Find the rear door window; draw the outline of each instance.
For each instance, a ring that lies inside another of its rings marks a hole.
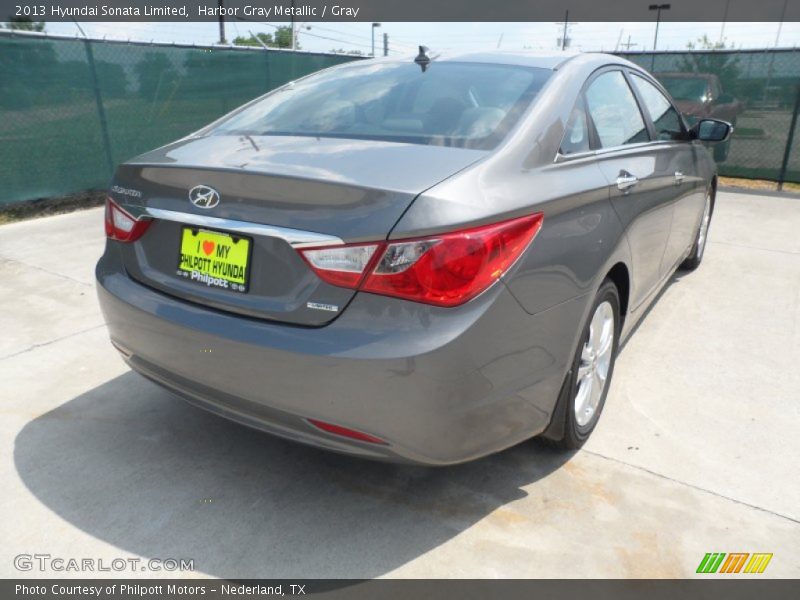
[[[655,126],[658,140],[666,140],[683,139],[683,129],[678,111],[673,107],[671,103],[657,87],[642,77],[634,73],[632,79]]]
[[[603,73],[591,82],[585,93],[588,112],[593,122],[601,147],[607,148],[649,141],[649,136],[637,102],[621,71],[615,70]]]

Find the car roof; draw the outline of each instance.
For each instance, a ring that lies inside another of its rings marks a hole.
[[[507,51],[459,52],[444,51],[439,53],[436,49],[429,49],[428,54],[434,62],[466,62],[536,67],[551,70],[556,70],[571,60],[579,59],[584,64],[594,64],[598,66],[609,64],[621,64],[629,66],[636,66],[628,61],[613,55],[601,53],[584,53],[572,51],[529,51],[525,50]],[[414,60],[415,54],[398,57],[371,59],[379,62],[402,63]]]
[[[659,72],[654,75],[660,77],[664,76],[673,78],[696,79],[712,79],[717,77],[717,74],[707,73],[685,72]]]
[[[433,59],[439,62],[449,61],[458,62],[473,62],[527,66],[549,69],[556,69],[569,60],[580,54],[575,52],[556,52],[522,51],[499,51],[456,53],[443,53]]]

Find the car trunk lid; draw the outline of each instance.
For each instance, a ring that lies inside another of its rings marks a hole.
[[[212,136],[182,140],[129,161],[118,169],[111,191],[112,198],[134,215],[143,214],[154,220],[143,237],[132,244],[119,244],[126,269],[132,277],[160,291],[214,308],[249,316],[308,326],[323,325],[339,315],[355,292],[320,281],[296,251],[301,246],[383,240],[418,194],[483,157],[484,151],[346,139],[266,136]],[[247,254],[247,291],[220,287],[179,268],[186,246],[181,243],[184,237],[193,244],[201,260],[230,245],[242,250],[238,254]],[[198,185],[218,193],[218,204],[209,207],[197,206],[190,201],[189,192]],[[239,240],[246,240],[246,247],[239,246]]]

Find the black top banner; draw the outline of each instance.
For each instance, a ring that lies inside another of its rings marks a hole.
[[[759,22],[800,21],[800,1],[793,0],[672,0],[668,4],[651,0],[550,0],[491,2],[484,0],[343,0],[339,3],[322,0],[123,0],[0,0],[0,20],[27,18],[36,21],[154,21],[179,22],[229,20],[251,20],[257,22],[287,22],[295,19],[307,22],[331,21],[344,22],[509,22],[562,21],[569,10],[569,20],[605,22],[640,22],[657,20],[676,22]]]

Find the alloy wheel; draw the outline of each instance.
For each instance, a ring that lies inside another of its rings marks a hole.
[[[606,386],[613,353],[615,332],[614,311],[610,302],[605,301],[598,305],[590,322],[589,335],[582,349],[580,363],[577,372],[577,389],[574,400],[574,409],[576,422],[581,428],[590,424],[595,415]]]

